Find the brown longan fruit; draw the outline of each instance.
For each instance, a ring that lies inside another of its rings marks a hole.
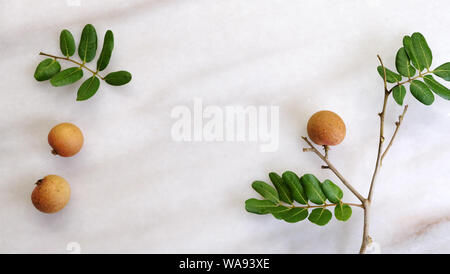
[[[52,128],[48,135],[48,141],[53,150],[52,153],[58,155],[65,157],[69,157],[74,155],[78,153],[83,146],[84,138],[82,133],[80,129],[76,125],[69,123],[61,123]]]
[[[319,145],[332,146],[340,144],[344,139],[346,135],[346,128],[345,124],[341,118],[334,112],[325,110],[314,113],[309,120],[307,125],[307,129],[308,135],[313,142]]]
[[[59,211],[64,208],[69,201],[71,192],[70,187],[67,181],[63,178],[57,175],[48,175],[36,182],[36,186],[33,191],[31,197],[32,202],[35,207],[40,211],[46,213],[54,213]]]

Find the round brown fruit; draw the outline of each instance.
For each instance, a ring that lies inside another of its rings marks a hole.
[[[36,186],[33,191],[31,197],[32,202],[35,207],[40,211],[46,213],[54,213],[59,211],[64,208],[69,201],[71,192],[70,187],[67,181],[63,178],[57,175],[49,175],[38,181],[37,180]]]
[[[345,137],[346,133],[346,128],[344,123],[342,119],[335,113],[331,111],[319,111],[312,115],[307,124],[307,129],[308,135],[313,142],[319,145],[333,146],[338,144],[342,142]]]
[[[69,157],[74,155],[79,152],[83,145],[84,140],[83,135],[80,129],[76,125],[69,123],[61,123],[52,128],[48,135],[48,141],[50,145],[53,149],[52,153],[65,157]]]

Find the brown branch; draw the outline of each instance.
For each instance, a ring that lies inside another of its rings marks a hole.
[[[399,117],[398,121],[395,123],[396,127],[396,128],[392,136],[388,145],[383,153],[381,157],[380,164],[381,167],[384,158],[392,145],[395,138],[397,134],[402,122],[408,108],[408,105],[405,105],[403,112]]]
[[[342,175],[326,157],[315,148],[313,144],[309,141],[307,137],[302,136],[302,139],[311,147],[309,148],[303,149],[303,151],[311,151],[313,152],[321,159],[326,163],[329,169],[333,171],[333,172],[342,182],[363,204],[366,200]]]
[[[84,68],[89,71],[95,76],[96,75],[103,80],[105,78],[98,74],[98,70],[97,72],[90,69],[91,68],[86,67],[84,63],[80,63],[74,60],[67,57],[62,57],[49,54],[41,52],[38,54],[41,55],[49,57],[56,59],[64,60],[69,61],[78,65],[83,68]]]

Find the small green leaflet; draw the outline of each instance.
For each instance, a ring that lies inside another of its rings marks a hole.
[[[108,84],[116,86],[120,86],[126,84],[131,81],[132,76],[131,75],[129,72],[125,71],[116,71],[118,72],[113,72],[106,75],[104,79]]]
[[[418,80],[413,80],[410,85],[410,90],[412,94],[417,100],[426,105],[431,105],[434,101],[434,96],[433,94],[426,84]]]
[[[37,67],[34,74],[34,78],[38,81],[44,81],[49,79],[59,72],[61,69],[59,62],[51,58],[47,58],[40,62]]]
[[[333,203],[340,203],[340,202],[343,197],[343,192],[339,187],[329,180],[325,180],[321,185],[323,191],[328,200]]]
[[[425,68],[421,66],[418,60],[417,54],[413,45],[413,44],[412,40],[410,36],[404,36],[403,41],[403,45],[406,51],[408,56],[412,63],[414,67],[421,71]]]
[[[292,195],[287,185],[286,184],[278,174],[274,172],[269,173],[269,175],[271,181],[274,185],[278,193],[280,200],[289,204],[292,204]]]
[[[327,209],[323,208],[317,208],[313,210],[312,210],[311,214],[310,214],[308,219],[313,223],[318,225],[321,226],[325,225],[330,221],[332,217],[332,213]]]
[[[341,221],[346,221],[350,218],[352,214],[352,210],[350,206],[342,203],[339,203],[339,204],[335,206],[335,218]]]
[[[404,98],[406,94],[406,88],[402,85],[396,85],[392,90],[394,100],[401,106],[403,105]]]
[[[256,181],[252,183],[252,188],[261,195],[261,196],[270,201],[277,204],[279,203],[279,199],[277,191],[271,186],[264,182],[260,181]]]
[[[81,101],[86,100],[93,96],[97,91],[100,85],[100,81],[96,76],[92,76],[84,82],[83,83],[80,87],[77,94],[77,101]]]
[[[395,63],[397,71],[402,75],[406,77],[412,77],[414,76],[416,72],[415,68],[411,65],[410,60],[404,48],[405,47],[403,47],[398,50]]]
[[[450,62],[447,62],[438,67],[432,71],[435,75],[447,81],[450,81]]]
[[[252,213],[259,214],[266,214],[271,213],[271,211],[278,207],[278,205],[271,202],[272,201],[264,200],[259,200],[252,198],[248,199],[245,203],[245,207],[247,211]]]
[[[447,100],[450,100],[450,91],[449,89],[438,82],[430,75],[426,75],[425,77],[424,75],[424,81],[429,88],[435,93],[439,96]]]
[[[271,211],[272,215],[276,218],[281,220],[284,219],[285,215],[289,212],[291,208],[283,206],[280,205],[272,210]]]
[[[95,28],[91,24],[87,24],[83,29],[78,49],[79,58],[80,57],[82,61],[83,59],[83,63],[87,63],[91,61],[95,58],[97,47],[97,36]]]
[[[398,74],[386,68],[385,67],[386,75],[386,81],[390,83],[395,83],[401,81],[402,79],[401,75]],[[384,74],[383,67],[378,65],[377,70],[380,76],[384,79]]]
[[[307,218],[308,216],[308,209],[306,208],[291,208],[288,212],[284,214],[283,218],[286,222],[293,223],[301,221]]]
[[[411,38],[413,46],[417,55],[418,62],[420,67],[429,69],[431,65],[432,61],[432,54],[430,49],[424,37],[421,33],[417,32],[416,32],[412,34]]]
[[[111,30],[108,30],[105,35],[104,39],[103,46],[100,56],[97,62],[97,67],[98,71],[101,71],[105,69],[109,63],[112,53],[114,46],[114,38],[113,34]]]
[[[322,190],[320,186],[320,182],[314,175],[310,174],[305,174],[300,179],[301,183],[305,190],[307,196],[310,201],[316,204],[321,205],[325,203],[326,199],[325,195]]]
[[[79,80],[83,77],[83,70],[79,67],[72,67],[61,71],[55,75],[50,79],[50,83],[54,86],[56,87],[71,84]]]
[[[307,204],[308,199],[304,190],[297,175],[293,172],[291,171],[287,171],[282,174],[282,178],[283,180],[289,188],[292,195],[292,198],[299,203],[305,205]]]
[[[67,57],[74,55],[76,48],[76,47],[73,35],[66,29],[65,29],[61,32],[60,37],[60,48],[63,55]]]

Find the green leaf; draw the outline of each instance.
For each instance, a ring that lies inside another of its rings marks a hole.
[[[104,38],[103,47],[99,58],[97,62],[97,71],[101,71],[105,69],[109,63],[114,46],[114,38],[113,34],[111,30],[108,30],[105,35]]]
[[[84,82],[83,83],[80,87],[77,94],[77,101],[81,101],[86,100],[93,96],[97,91],[100,85],[100,81],[96,76],[92,76]]]
[[[416,72],[415,68],[411,65],[410,60],[408,56],[404,47],[403,47],[398,50],[396,57],[396,61],[395,63],[397,71],[402,75],[406,77],[412,77],[414,76]]]
[[[450,100],[450,89],[449,89],[435,80],[431,75],[426,75],[425,77],[424,75],[424,80],[428,87],[435,93],[439,96],[447,100]]]
[[[65,30],[61,31],[60,38],[60,47],[61,51],[64,56],[68,57],[72,56],[75,52],[76,47],[73,35],[67,29],[63,29]]]
[[[40,62],[37,67],[34,74],[34,78],[38,81],[44,81],[49,79],[59,72],[61,68],[59,62],[54,59],[50,58],[47,58]]]
[[[412,63],[415,68],[419,69],[419,71],[421,71],[425,68],[421,66],[418,60],[417,54],[415,48],[414,48],[412,40],[410,36],[404,36],[403,41],[403,45],[406,51],[408,56]]]
[[[450,62],[447,62],[438,67],[432,71],[435,75],[447,81],[450,81]]]
[[[287,185],[286,184],[278,174],[274,172],[269,173],[269,175],[271,181],[274,185],[278,193],[280,200],[281,200],[289,204],[292,204],[292,195]]]
[[[91,24],[87,24],[83,29],[78,49],[79,58],[80,57],[82,61],[83,59],[83,63],[86,63],[91,61],[95,58],[97,47],[97,36],[95,28]]]
[[[385,67],[386,73],[386,81],[390,83],[395,83],[401,81],[402,77],[402,76],[386,68]],[[384,79],[384,74],[383,67],[378,65],[377,70],[380,76]]]
[[[79,80],[83,77],[83,70],[79,67],[72,67],[61,71],[55,75],[50,79],[50,83],[54,86],[56,87],[71,84]]]
[[[321,185],[323,191],[328,200],[333,203],[339,203],[341,200],[343,196],[343,192],[339,187],[329,180],[325,180]]]
[[[301,221],[307,218],[308,216],[308,210],[307,208],[303,208],[297,207],[299,208],[290,208],[289,211],[284,214],[283,218],[286,222],[293,223]]]
[[[315,208],[311,213],[308,218],[311,222],[320,226],[326,225],[331,219],[332,218],[332,214],[328,209],[322,208]]]
[[[271,202],[272,201],[264,200],[260,200],[252,198],[247,200],[246,199],[245,206],[246,210],[251,213],[260,214],[266,214],[271,213],[271,211],[278,207],[278,205]]]
[[[427,68],[429,69],[431,65],[432,61],[432,53],[424,37],[421,33],[417,32],[414,32],[411,37],[413,46],[414,46],[417,57],[420,67]]]
[[[256,181],[252,183],[252,188],[257,192],[263,197],[268,200],[273,202],[274,203],[278,204],[279,203],[279,199],[277,191],[271,186],[264,182],[260,181]]]
[[[285,215],[288,213],[291,208],[284,206],[281,205],[277,207],[270,210],[270,214],[271,212],[273,216],[278,219],[284,219]]]
[[[398,85],[394,87],[392,91],[393,93],[393,97],[394,99],[400,106],[403,105],[404,98],[406,94],[406,88],[402,85]]]
[[[126,84],[131,81],[132,77],[130,73],[126,71],[119,71],[115,72],[112,72],[105,76],[105,80],[108,84],[116,86],[120,86]]]
[[[282,174],[282,178],[283,180],[289,188],[293,199],[301,204],[302,204],[306,205],[308,200],[305,192],[302,186],[298,177],[294,172],[290,171],[287,171]]]
[[[433,94],[426,84],[418,80],[413,80],[410,85],[410,90],[412,94],[417,100],[426,105],[431,105],[434,101],[434,96]]]
[[[319,180],[313,175],[311,174],[306,174],[302,176],[300,180],[302,185],[305,189],[306,195],[311,202],[321,205],[325,203],[326,199],[326,197],[321,188]]]
[[[339,203],[335,208],[335,218],[341,221],[346,221],[350,218],[352,214],[352,210],[350,206],[342,203]]]

